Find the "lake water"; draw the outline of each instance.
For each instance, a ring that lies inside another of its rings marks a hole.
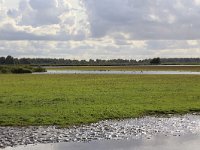
[[[161,74],[173,74],[182,75],[180,74],[185,75],[183,74],[188,75],[200,75],[200,72],[179,71],[89,71],[73,70],[47,70],[47,72],[43,73],[33,73],[36,74],[131,74],[136,75],[141,74],[139,75],[146,74],[152,75]]]
[[[151,139],[147,139],[121,140],[117,140],[99,141],[95,141],[88,143],[69,143],[49,144],[24,146],[20,146],[15,148],[7,148],[4,150],[56,150],[199,150],[200,148],[200,135],[184,135],[182,136],[160,136],[152,137]]]

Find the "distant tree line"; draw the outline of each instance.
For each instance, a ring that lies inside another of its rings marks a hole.
[[[0,57],[0,65],[10,65],[15,64],[15,65],[19,64],[24,65],[57,65],[76,66],[94,66],[92,65],[101,66],[114,66],[137,65],[148,65],[153,64],[151,65],[168,64],[200,64],[200,58],[158,58],[139,60],[139,61],[132,59],[131,60],[125,59],[118,59],[104,60],[100,59],[92,60],[94,59],[86,60],[74,60],[68,59],[44,58],[15,58],[9,55],[10,56],[4,57]]]
[[[173,64],[171,65],[176,64],[199,64],[200,66],[200,58],[162,58],[161,60],[162,64]]]

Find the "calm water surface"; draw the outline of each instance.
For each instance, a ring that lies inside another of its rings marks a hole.
[[[185,135],[183,136],[178,137],[170,136],[159,136],[153,137],[150,139],[127,140],[122,140],[116,141],[118,140],[112,141],[113,140],[107,141],[96,141],[88,143],[66,143],[41,145],[29,146],[22,146],[15,148],[7,148],[4,150],[199,150],[200,148],[200,135]]]
[[[182,71],[90,71],[74,70],[48,70],[47,72],[43,73],[33,73],[36,74],[178,74],[195,75],[200,75],[200,72],[196,72]]]

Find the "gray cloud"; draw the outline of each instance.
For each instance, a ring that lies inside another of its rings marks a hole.
[[[164,39],[171,40],[200,39],[200,32],[197,32],[200,24],[200,5],[194,1],[186,0],[130,0],[93,0],[85,0],[84,2],[86,7],[87,7],[89,19],[91,25],[92,37],[101,37],[109,34],[113,32],[122,32],[130,34],[131,39],[138,40]]]
[[[188,0],[74,0],[70,1],[62,0],[23,0],[19,3],[19,7],[15,9],[9,9],[5,7],[0,8],[0,55],[6,55],[10,54],[17,57],[60,57],[82,59],[96,58],[107,59],[115,58],[134,59],[140,59],[152,57],[196,57],[200,56],[200,32],[198,32],[200,24],[200,0],[196,0],[192,1]]]
[[[60,15],[65,11],[60,8],[62,7],[58,7],[58,1],[56,0],[42,0],[44,1],[38,0],[30,0],[29,2],[27,1],[22,1],[20,4],[19,10],[22,14],[21,13],[22,18],[20,22],[21,25],[26,25],[39,26],[46,25],[57,24],[60,22],[59,15]],[[67,9],[66,7],[65,12]],[[62,2],[61,0],[60,4]]]
[[[56,9],[58,6],[58,1],[56,0],[47,0],[49,1],[42,0],[44,1],[38,0],[30,0],[29,3],[33,9],[37,10],[52,9],[52,8]]]
[[[130,40],[191,40],[200,39],[200,32],[197,32],[200,25],[200,5],[199,0],[189,1],[191,0],[113,0],[76,0],[72,1],[58,0],[24,0],[20,2],[18,9],[7,10],[7,15],[13,18],[17,28],[26,26],[30,26],[33,28],[32,32],[28,31],[23,27],[24,31],[20,30],[19,32],[24,32],[24,34],[28,34],[31,36],[27,40],[33,37],[38,37],[38,40],[66,40],[70,39],[81,40],[85,40],[85,38],[98,38],[106,36],[111,36],[120,33],[128,34]],[[60,29],[55,34],[46,36],[48,32],[44,35],[36,36],[35,29],[53,25],[58,25]],[[24,40],[21,35],[19,34],[19,40]],[[0,27],[0,34],[1,32],[1,25]],[[35,41],[35,38],[31,39]],[[118,42],[122,44],[122,41]]]

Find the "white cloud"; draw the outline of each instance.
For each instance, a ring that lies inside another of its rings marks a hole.
[[[200,0],[194,0],[194,1],[196,5],[200,5]]]
[[[154,41],[156,40],[150,41],[128,41],[126,45],[117,45],[112,38],[107,37],[105,38],[101,38],[97,40],[89,39],[91,40],[77,41],[0,41],[0,56],[12,55],[16,57],[49,57],[53,58],[55,57],[59,58],[82,59],[91,59],[89,58],[96,59],[113,59],[117,58],[128,59],[140,59],[156,57],[196,57],[200,56],[200,41],[194,41],[199,44],[194,45],[188,44],[188,41]]]
[[[81,40],[86,38],[89,34],[89,25],[87,21],[87,16],[84,14],[85,12],[84,8],[78,2],[76,3],[64,0],[42,0],[44,1],[36,0],[24,0],[19,3],[19,8],[6,10],[6,9],[1,10],[0,20],[2,18],[0,25],[0,40],[54,40],[58,41],[69,40],[73,39],[74,40]],[[76,9],[73,8],[73,5],[76,5]]]

